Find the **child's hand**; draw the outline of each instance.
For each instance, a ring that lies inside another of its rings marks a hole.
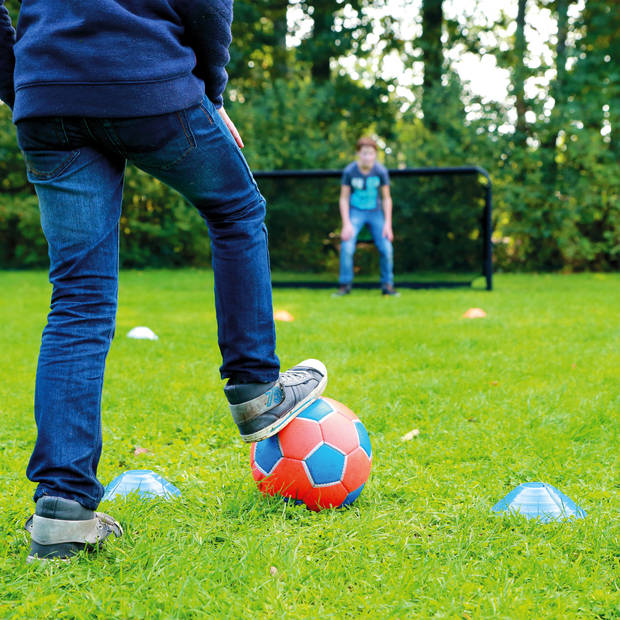
[[[223,106],[216,110],[217,111],[229,130],[235,141],[240,148],[244,148],[244,144],[234,124],[227,114]]]
[[[389,223],[385,223],[383,229],[382,236],[388,240],[388,241],[392,242],[394,237],[391,224]]]
[[[352,238],[353,234],[353,228],[352,224],[350,222],[343,224],[341,232],[341,240],[343,241],[347,241]]]

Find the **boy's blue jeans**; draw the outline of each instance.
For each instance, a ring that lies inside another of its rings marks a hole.
[[[357,238],[363,226],[367,225],[380,256],[380,277],[382,286],[393,285],[393,247],[391,242],[382,235],[385,221],[383,210],[379,208],[366,210],[350,207],[350,218],[353,229],[353,235],[349,240],[341,242],[340,255],[340,268],[339,281],[340,285],[348,285],[352,283],[354,274],[353,269],[353,259],[356,247]]]
[[[242,382],[269,382],[278,378],[280,360],[276,357],[267,233],[264,223],[265,202],[238,147],[211,102],[205,97],[200,105],[165,115],[126,119],[40,118],[17,122],[18,139],[27,167],[29,179],[35,186],[39,201],[42,227],[49,245],[50,277],[53,288],[50,313],[42,338],[35,387],[35,417],[39,435],[26,473],[38,485],[34,501],[45,493],[76,500],[89,509],[97,508],[104,491],[95,474],[102,449],[101,400],[105,361],[115,329],[118,283],[119,226],[125,164],[127,160],[180,192],[197,208],[207,223],[211,240],[219,344],[223,359],[220,376]]]

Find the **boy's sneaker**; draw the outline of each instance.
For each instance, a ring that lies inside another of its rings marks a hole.
[[[327,370],[323,363],[314,359],[308,359],[281,374],[278,380],[272,383],[246,383],[227,385],[224,389],[233,418],[239,429],[242,439],[247,442],[257,442],[276,434],[281,430],[317,398],[322,394],[327,383]]]
[[[338,290],[334,293],[331,296],[338,297],[350,294],[352,289],[352,285],[350,284],[346,284],[348,285],[341,285]]]
[[[123,533],[121,525],[109,515],[87,509],[76,501],[59,497],[44,495],[36,503],[35,514],[31,516],[25,524],[25,529],[31,533],[31,547],[27,560],[28,564],[36,560],[67,559],[84,549],[93,550],[102,545],[110,534],[120,537]]]
[[[394,289],[394,285],[388,284],[382,286],[382,295],[387,296],[393,296],[397,297],[400,296],[400,293]]]

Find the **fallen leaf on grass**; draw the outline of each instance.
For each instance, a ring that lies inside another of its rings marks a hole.
[[[274,319],[277,320],[286,322],[290,322],[294,321],[294,318],[292,314],[285,310],[276,310],[274,313]]]
[[[463,314],[463,318],[471,318],[469,319],[478,318],[485,318],[487,315],[485,311],[483,309],[479,308],[470,308]]]
[[[420,430],[418,429],[413,429],[413,430],[407,433],[401,437],[402,442],[403,441],[407,441],[412,440],[412,439],[420,434]]]

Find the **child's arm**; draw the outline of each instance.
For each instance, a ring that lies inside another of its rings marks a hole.
[[[353,231],[350,219],[350,203],[351,187],[348,185],[341,185],[341,190],[340,194],[339,205],[342,221],[341,240],[346,241],[351,238]]]
[[[387,238],[389,241],[393,241],[392,220],[392,200],[389,185],[384,185],[381,187],[382,195],[382,204],[385,222],[383,229],[383,237]]]
[[[233,0],[177,0],[177,10],[183,22],[187,43],[194,50],[196,57],[195,75],[204,81],[206,94],[218,109],[223,103],[222,96],[228,80],[228,76],[225,67],[230,60],[229,47],[232,39],[231,32],[231,27],[233,16]]]
[[[15,31],[12,26],[11,20],[7,10],[4,6],[4,0],[0,0],[0,99],[6,103],[9,107],[13,107],[15,95],[14,88],[13,75],[15,62],[13,48],[15,41]]]

